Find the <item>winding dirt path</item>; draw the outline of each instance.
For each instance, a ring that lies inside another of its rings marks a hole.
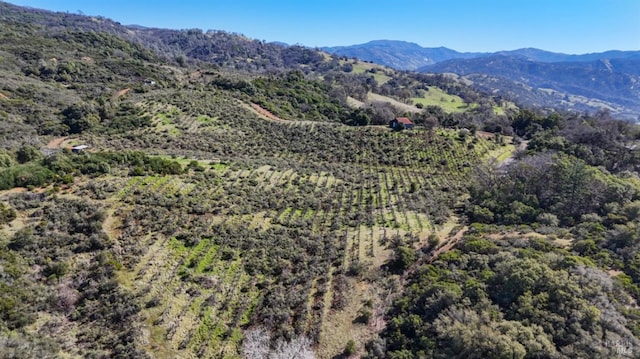
[[[259,105],[251,102],[250,106],[253,111],[262,117],[278,122],[285,123],[289,123],[290,121],[285,120],[278,117],[274,115],[274,114],[263,108]]]
[[[66,139],[68,137],[59,137],[51,140],[45,147],[49,149],[57,149],[61,148],[63,143]]]

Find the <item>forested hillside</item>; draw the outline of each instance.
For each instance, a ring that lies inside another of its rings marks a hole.
[[[0,304],[0,357],[21,358],[77,357],[114,358],[248,358],[313,357],[424,358],[463,357],[556,358],[637,357],[640,326],[637,302],[640,280],[637,229],[640,182],[638,178],[637,126],[612,119],[605,111],[594,116],[551,111],[543,113],[521,109],[503,99],[482,94],[449,77],[402,72],[301,47],[284,47],[222,32],[126,28],[107,19],[26,9],[0,3]],[[409,117],[415,128],[391,130],[387,123],[397,117]]]

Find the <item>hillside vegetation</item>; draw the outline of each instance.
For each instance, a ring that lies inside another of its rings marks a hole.
[[[76,357],[115,358],[244,358],[316,357],[421,358],[466,357],[553,358],[634,356],[639,346],[637,206],[640,201],[636,126],[614,120],[605,111],[595,116],[517,109],[501,99],[483,95],[451,77],[400,72],[299,47],[286,48],[220,32],[130,29],[106,19],[22,9],[0,2],[0,139],[0,356],[18,358]],[[392,130],[386,125],[396,116],[410,117],[416,125],[412,130]],[[71,151],[71,145],[88,145],[84,151]]]
[[[528,48],[490,53],[458,52],[444,47],[432,48],[424,48],[416,44],[402,41],[376,40],[364,44],[323,48],[327,52],[341,56],[353,57],[401,70],[413,70],[426,73],[459,74],[475,88],[495,94],[528,107],[553,108],[574,111],[585,111],[594,113],[602,109],[608,109],[618,118],[637,121],[640,101],[640,95],[637,90],[638,72],[640,57],[640,51],[613,51],[576,55],[550,52],[533,48]]]

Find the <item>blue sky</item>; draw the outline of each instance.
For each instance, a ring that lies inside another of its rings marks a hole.
[[[369,0],[188,0],[176,1],[154,0],[112,0],[108,1],[66,0],[9,0],[10,3],[52,10],[105,16],[121,23],[176,29],[193,28],[220,30],[243,34],[251,38],[269,41],[277,41],[314,47],[358,44],[372,40],[385,39],[410,41],[425,47],[443,46],[460,51],[494,51],[533,47],[551,51],[577,54],[612,50],[640,50],[640,0]]]

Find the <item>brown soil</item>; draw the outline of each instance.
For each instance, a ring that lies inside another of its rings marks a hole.
[[[52,140],[46,145],[46,148],[51,149],[57,149],[61,148],[64,141],[65,141],[66,137],[60,137]]]
[[[482,131],[476,131],[476,135],[477,137],[485,139],[492,138],[496,135],[493,133]]]
[[[123,96],[131,90],[130,88],[126,88],[121,90],[116,93],[115,97],[118,98]]]
[[[543,239],[547,237],[539,233],[533,232],[524,233],[513,231],[512,232],[508,232],[494,233],[489,234],[488,237],[493,240],[502,240],[506,238],[514,237],[535,238],[539,238]]]
[[[455,244],[459,242],[462,238],[464,234],[469,228],[465,226],[455,234],[456,235],[445,238],[443,244],[437,249],[433,252],[431,254],[427,261],[429,263],[433,262],[439,255],[452,249]]]
[[[278,122],[286,123],[289,121],[280,118],[276,116],[267,110],[263,108],[257,104],[253,103],[251,103],[251,108],[261,116]]]
[[[625,273],[619,270],[616,270],[612,269],[608,271],[608,274],[612,277],[613,277],[620,275]]]
[[[4,194],[22,193],[23,193],[27,191],[27,189],[23,187],[17,187],[4,191],[1,192]]]
[[[198,77],[202,74],[202,71],[200,70],[193,72],[189,74],[189,78],[194,79]]]
[[[4,99],[7,100],[9,99],[5,94],[1,93],[0,94],[0,99]]]

